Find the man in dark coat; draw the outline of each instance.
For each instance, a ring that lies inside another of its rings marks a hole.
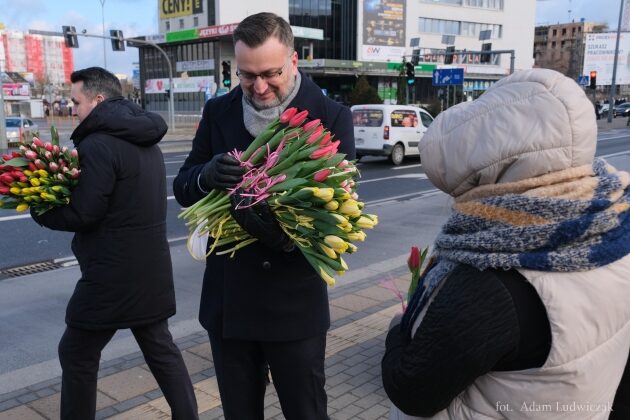
[[[234,257],[211,255],[207,260],[200,306],[200,323],[208,330],[224,414],[227,420],[262,419],[265,387],[265,363],[269,365],[285,419],[327,419],[324,368],[326,334],[330,321],[326,285],[279,228],[265,202],[243,210],[231,210],[236,221],[258,241],[238,251]],[[238,162],[225,153],[235,149],[244,150],[265,126],[289,107],[308,110],[311,118],[318,118],[341,142],[339,151],[351,159],[355,158],[352,118],[349,110],[326,97],[318,86],[298,71],[291,29],[286,21],[272,13],[260,13],[244,19],[234,32],[235,58],[240,85],[226,95],[208,101],[195,137],[192,150],[174,181],[174,193],[180,205],[190,206],[205,196],[210,189],[226,189],[241,181],[243,171]]]
[[[167,319],[175,314],[175,298],[169,247],[166,236],[166,192],[165,169],[161,152],[157,145],[168,129],[161,116],[144,111],[134,104],[122,98],[120,83],[114,75],[103,69],[94,67],[74,72],[71,76],[73,100],[80,123],[71,136],[78,151],[81,171],[78,185],[72,192],[69,205],[53,209],[41,215],[31,212],[32,217],[40,224],[52,229],[75,232],[71,247],[81,267],[81,277],[69,302],[66,314],[66,330],[59,344],[59,355],[62,368],[61,419],[91,419],[95,418],[97,376],[101,351],[118,329],[131,328],[149,366],[172,409],[173,419],[198,419],[196,401],[191,382],[181,355],[169,332]]]

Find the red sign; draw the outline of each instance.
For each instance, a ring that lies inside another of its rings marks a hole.
[[[229,24],[212,26],[198,29],[198,38],[208,38],[224,36],[232,35],[234,31],[238,25],[238,23]]]

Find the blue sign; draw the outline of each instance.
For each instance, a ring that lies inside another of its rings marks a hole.
[[[447,69],[437,69],[433,70],[433,75],[432,82],[433,86],[463,85],[464,81],[464,68],[449,68]]]
[[[589,84],[589,80],[591,78],[587,75],[580,75],[582,76],[578,76],[578,84],[584,86],[590,85]]]

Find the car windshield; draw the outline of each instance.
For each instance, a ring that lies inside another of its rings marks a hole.
[[[381,127],[383,120],[383,113],[381,110],[369,109],[363,110],[354,110],[352,114],[353,114],[353,122],[354,126],[363,127]]]
[[[20,120],[18,119],[6,119],[6,127],[8,127],[13,128],[20,127]]]

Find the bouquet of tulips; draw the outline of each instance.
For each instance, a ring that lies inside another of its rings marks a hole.
[[[342,274],[349,268],[340,254],[356,252],[357,248],[353,242],[366,240],[364,229],[372,229],[378,222],[377,216],[362,212],[364,204],[358,200],[356,189],[357,169],[353,162],[347,161],[344,155],[337,152],[340,141],[324,128],[318,119],[306,122],[308,111],[298,112],[296,108],[289,108],[257,137],[245,151],[234,151],[230,153],[247,169],[242,182],[229,192],[213,190],[204,198],[179,214],[187,221],[190,232],[188,247],[194,258],[203,259],[212,253],[233,255],[239,249],[256,241],[230,216],[230,195],[238,189],[241,196],[253,197],[251,206],[265,199],[282,229],[293,241],[323,280],[334,286],[336,274]],[[202,239],[210,237],[212,242],[206,255],[206,242]]]
[[[66,147],[59,147],[56,132],[53,127],[53,143],[45,143],[35,137],[30,145],[21,145],[18,151],[3,155],[0,159],[0,208],[15,209],[19,212],[25,211],[31,206],[38,214],[42,214],[54,207],[69,204],[72,187],[77,185],[80,172],[78,158],[78,153],[76,149],[70,150]]]

